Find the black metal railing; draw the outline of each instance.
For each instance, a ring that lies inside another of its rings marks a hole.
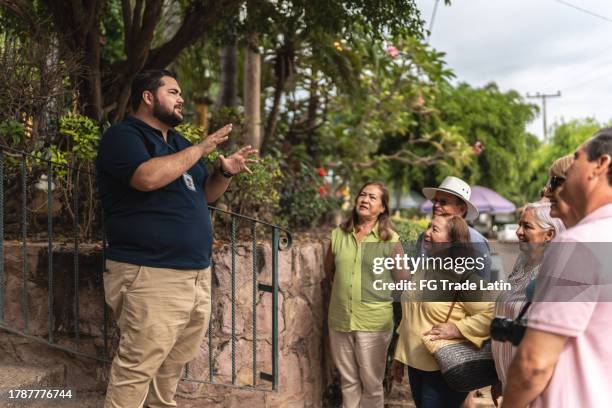
[[[88,201],[89,206],[85,211],[80,189],[83,184],[83,177],[96,178],[92,171],[5,147],[0,147],[0,328],[12,333],[82,357],[92,358],[102,362],[110,362],[117,340],[117,328],[112,324],[103,294],[102,273],[105,269],[104,249],[106,245],[102,229],[103,215],[98,205]],[[278,334],[279,252],[291,246],[291,233],[277,225],[209,206],[216,227],[229,229],[230,274],[231,326],[228,343],[231,348],[231,375],[227,379],[218,375],[215,367],[219,353],[215,348],[215,341],[225,344],[222,332],[215,336],[220,324],[213,309],[208,330],[208,376],[186,365],[183,380],[249,388],[255,390],[277,389],[279,348]],[[238,335],[236,314],[239,306],[237,302],[238,255],[237,246],[250,248],[250,272],[243,268],[242,278],[248,277],[250,283],[252,327],[250,332],[252,377],[250,383],[238,383],[237,372]],[[272,342],[269,371],[258,370],[258,329],[257,320],[258,298],[267,294],[271,296],[272,329],[266,339]],[[270,239],[271,261],[269,266],[270,284],[259,281],[259,250],[266,239]],[[85,214],[95,210],[98,216],[94,225],[101,231],[89,235],[88,243],[82,238],[81,223]],[[46,327],[41,327],[41,316],[32,317],[30,308],[35,302],[39,307],[42,302],[47,304]],[[34,208],[32,195],[46,194],[46,216]],[[82,307],[82,295],[101,299],[98,308]],[[38,263],[34,269],[30,268],[31,251],[38,251]],[[81,321],[96,321],[95,327],[82,328]],[[61,232],[54,231],[54,224],[61,220]],[[6,309],[8,304],[20,303],[19,312],[15,307]],[[38,222],[46,219],[46,238],[44,229]],[[34,281],[38,285],[36,294],[31,293]],[[39,296],[46,290],[46,303]],[[17,274],[17,254],[21,263]],[[83,316],[83,309],[87,309],[88,316]],[[213,274],[215,269],[215,255],[213,259]],[[37,327],[31,327],[35,319]],[[63,200],[58,204],[59,194]],[[266,381],[259,385],[258,379]]]

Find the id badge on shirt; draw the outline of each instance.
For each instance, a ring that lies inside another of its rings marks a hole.
[[[189,173],[185,172],[182,176],[184,181],[187,188],[192,191],[196,191],[196,189],[193,178]]]

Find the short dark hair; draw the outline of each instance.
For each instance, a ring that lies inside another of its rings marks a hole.
[[[146,70],[138,73],[132,82],[131,87],[130,104],[133,111],[137,111],[142,100],[142,93],[145,91],[155,92],[159,87],[163,85],[162,77],[167,76],[176,79],[179,79],[175,72],[163,69],[154,69],[150,70]]]
[[[612,158],[612,127],[599,130],[585,145],[585,149],[588,161],[594,161],[607,154]],[[608,181],[609,185],[612,185],[612,163],[608,170]]]

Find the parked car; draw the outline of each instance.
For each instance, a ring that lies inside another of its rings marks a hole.
[[[516,233],[519,227],[518,224],[511,223],[509,224],[504,224],[500,226],[497,232],[497,240],[501,242],[517,242],[518,240]]]

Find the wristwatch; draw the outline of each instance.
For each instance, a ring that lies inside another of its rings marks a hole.
[[[235,175],[223,169],[221,165],[220,164],[219,169],[224,177],[229,179],[230,178],[231,178]]]

